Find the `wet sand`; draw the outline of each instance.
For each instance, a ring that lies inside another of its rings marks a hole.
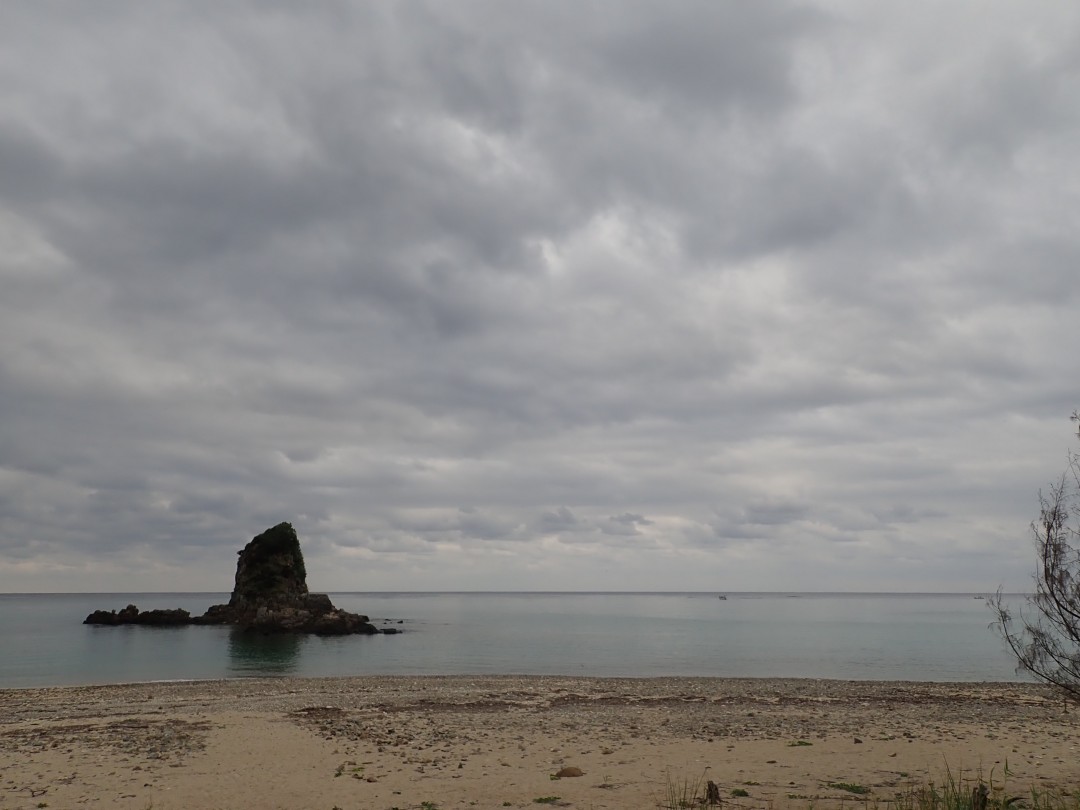
[[[1041,686],[1020,684],[862,682],[785,679],[608,679],[553,677],[484,677],[261,679],[0,691],[0,809],[89,807],[218,810],[225,808],[373,808],[486,808],[554,806],[581,808],[652,808],[666,804],[670,790],[714,781],[725,804],[740,807],[827,807],[874,799],[881,801],[946,774],[1004,782],[1009,796],[1036,789],[1080,787],[1078,714]],[[581,776],[555,776],[563,768],[580,769]],[[865,788],[858,795],[837,785]]]

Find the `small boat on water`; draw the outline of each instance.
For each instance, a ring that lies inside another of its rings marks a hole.
[[[727,600],[727,596],[722,594],[718,596],[719,600],[723,600],[725,601]]]

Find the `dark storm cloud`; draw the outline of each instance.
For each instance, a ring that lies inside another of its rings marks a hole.
[[[326,588],[718,587],[711,569],[736,570],[746,588],[850,583],[896,589],[958,588],[966,552],[1001,560],[1000,580],[1014,575],[1034,492],[1059,467],[1075,397],[1076,357],[1068,350],[1079,248],[1070,214],[1075,188],[1075,12],[1059,5],[943,7],[932,15],[845,2],[594,6],[474,4],[183,5],[6,6],[0,12],[0,393],[0,589],[227,588],[233,551],[265,526],[292,519]],[[841,547],[842,562],[814,568]]]

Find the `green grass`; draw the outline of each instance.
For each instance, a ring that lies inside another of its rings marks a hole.
[[[691,780],[685,777],[680,780],[673,778],[669,772],[666,781],[665,790],[656,803],[658,810],[682,810],[699,806],[701,802],[699,795],[702,786],[703,776]]]
[[[888,804],[895,810],[980,810],[976,805],[978,792],[981,788],[986,794],[986,810],[1080,810],[1080,791],[1044,790],[1033,788],[1027,794],[1017,794],[1008,790],[1008,763],[1006,763],[1001,780],[996,782],[993,770],[986,781],[978,774],[973,778],[965,778],[962,772],[955,774],[946,766],[945,776],[940,784],[933,781],[919,785],[914,785],[906,791],[897,794]]]
[[[559,801],[561,797],[557,796],[544,796],[544,797],[533,798],[533,803],[540,804],[554,804]]]
[[[843,791],[858,795],[865,795],[871,792],[870,788],[864,786],[859,784],[846,782],[829,782],[827,786],[834,789]]]
[[[337,778],[347,773],[354,778],[359,779],[363,779],[364,766],[360,765],[353,761],[348,761],[339,765],[334,772],[334,777]]]
[[[1002,775],[997,779],[993,770],[986,780],[979,772],[967,777],[963,772],[954,772],[946,766],[944,777],[941,781],[915,782],[887,797],[874,794],[870,787],[858,783],[841,781],[823,783],[826,788],[854,795],[849,801],[873,810],[1080,810],[1080,790],[1032,789],[1026,794],[1008,790],[1009,771],[1007,762]],[[697,778],[675,778],[669,772],[663,793],[656,799],[656,810],[705,810],[704,775]],[[781,803],[779,807],[794,810],[812,810],[826,801],[824,796],[788,793],[784,796],[790,804]],[[749,792],[740,786],[730,789],[730,797],[749,798]],[[985,805],[981,805],[980,795],[986,795]],[[832,806],[837,799],[830,799],[825,806]],[[846,800],[838,798],[842,809]],[[743,785],[758,784],[746,780]],[[766,807],[773,807],[770,799]]]

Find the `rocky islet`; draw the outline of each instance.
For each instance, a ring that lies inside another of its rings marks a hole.
[[[86,617],[84,624],[113,626],[120,625],[170,626],[193,625],[229,625],[266,633],[307,633],[319,635],[394,634],[399,631],[391,628],[381,630],[370,623],[369,617],[336,608],[326,594],[309,593],[306,581],[306,570],[297,535],[291,523],[283,522],[254,537],[239,553],[233,591],[229,603],[211,606],[202,616],[193,616],[183,609],[160,609],[141,611],[133,604],[119,610],[97,610]]]

